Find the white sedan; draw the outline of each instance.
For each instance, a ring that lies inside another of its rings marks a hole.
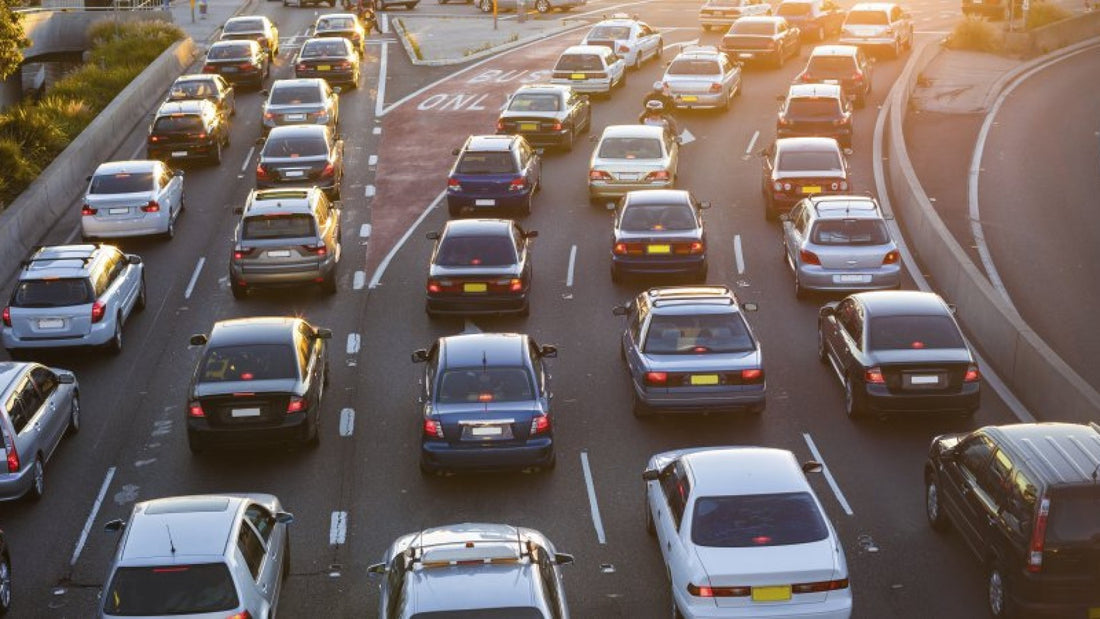
[[[595,24],[583,40],[582,44],[608,47],[623,58],[627,67],[638,69],[643,62],[651,58],[660,58],[663,53],[663,40],[659,32],[637,18],[622,14],[612,14],[609,18]]]
[[[646,522],[648,531],[656,536],[671,579],[674,616],[692,618],[763,617],[813,617],[817,619],[847,619],[851,616],[852,598],[845,556],[837,535],[803,473],[821,471],[821,465],[812,461],[800,466],[791,451],[758,447],[715,447],[686,449],[661,453],[651,457],[643,474],[646,485]]]

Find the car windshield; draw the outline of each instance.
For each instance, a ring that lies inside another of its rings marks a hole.
[[[632,232],[661,231],[681,231],[694,229],[697,225],[692,206],[684,204],[658,205],[654,204],[642,204],[638,205],[628,205],[623,212],[619,226],[621,230]]]
[[[731,313],[686,315],[654,315],[650,322],[643,349],[646,354],[671,354],[734,353],[749,352],[755,350],[755,345],[741,314]]]
[[[497,235],[495,236],[449,236],[442,239],[434,261],[437,266],[452,267],[468,267],[472,266],[491,267],[511,266],[516,264],[517,260],[516,252],[511,239],[507,236]]]
[[[38,307],[60,307],[89,304],[95,300],[93,291],[88,280],[84,278],[60,278],[58,279],[28,280],[19,282],[14,292],[12,302],[12,306],[29,308]]]
[[[328,155],[328,147],[325,139],[320,136],[306,136],[291,136],[271,138],[266,142],[262,153],[262,157],[281,158],[320,157]]]
[[[347,54],[347,50],[346,45],[343,40],[336,38],[337,39],[319,40],[315,40],[307,41],[302,50],[301,55],[302,58],[309,58],[343,56]]]
[[[242,239],[251,240],[308,237],[315,237],[315,222],[312,216],[305,214],[276,214],[272,215],[251,216],[244,219],[242,230]]]
[[[889,242],[889,235],[885,224],[882,220],[874,219],[840,219],[836,220],[821,220],[816,223],[811,233],[812,242],[819,245],[881,245]]]
[[[1100,519],[1096,518],[1100,510],[1100,486],[1093,485],[1082,487],[1057,489],[1052,493],[1050,511],[1046,532],[1046,540],[1052,544],[1079,543],[1083,542],[1095,544],[1100,537]]]
[[[770,36],[775,33],[775,25],[770,22],[765,22],[738,20],[733,23],[727,34],[736,35],[761,35]]]
[[[528,111],[547,112],[553,112],[561,110],[561,100],[559,95],[550,93],[527,93],[525,94],[518,94],[512,97],[507,108],[509,111],[530,112]]]
[[[869,322],[868,339],[868,349],[877,351],[884,350],[936,349],[965,349],[966,344],[956,324],[950,317],[942,315],[899,315],[891,316],[872,317]]]
[[[599,55],[593,54],[565,54],[560,57],[555,67],[555,70],[562,71],[604,71],[604,66]]]
[[[419,612],[412,615],[410,619],[544,619],[545,616],[542,611],[534,607],[496,607],[498,608],[450,610]]]
[[[597,26],[592,29],[587,38],[589,40],[618,40],[630,38],[631,28],[628,26]]]
[[[147,192],[154,189],[153,172],[122,172],[122,173],[94,175],[90,185],[89,194],[119,194],[126,193]]]
[[[603,140],[598,151],[598,157],[604,159],[626,159],[630,160],[639,159],[663,159],[663,152],[660,139],[654,138],[610,137]]]
[[[207,59],[216,60],[244,59],[250,56],[251,47],[246,43],[230,43],[226,44],[215,44],[210,47],[207,54]]]
[[[290,105],[313,104],[322,102],[321,89],[316,85],[307,85],[303,86],[291,85],[274,88],[271,92],[269,102],[276,105]]]
[[[785,171],[843,171],[843,167],[838,153],[834,151],[804,151],[794,150],[780,153],[776,166],[778,170]]]
[[[854,10],[849,12],[845,24],[848,25],[888,25],[887,12],[876,10]]]
[[[804,118],[811,118],[830,119],[838,117],[841,113],[839,100],[832,98],[800,98],[791,99],[788,103],[787,112],[788,116],[794,116]]]
[[[209,98],[215,97],[218,93],[217,88],[213,80],[189,80],[177,82],[170,89],[168,98],[171,100],[179,100]]]
[[[185,565],[176,564],[160,567],[122,567],[116,571],[109,586],[104,593],[104,612],[111,615],[126,616],[158,616],[226,612],[237,608],[239,603],[233,580],[227,566],[221,563]]]
[[[810,543],[824,539],[829,536],[829,531],[813,497],[807,491],[786,493],[711,497],[700,497],[695,501],[691,527],[692,541],[697,545],[707,547],[740,548],[779,546]]]
[[[716,75],[722,72],[717,61],[705,59],[675,59],[669,66],[665,72],[669,75]]]
[[[200,365],[199,383],[265,380],[292,379],[298,378],[296,351],[290,344],[249,344],[214,347],[208,348]]]
[[[509,402],[528,401],[533,399],[533,388],[529,373],[525,368],[513,367],[479,367],[447,370],[441,377],[437,399],[439,404],[449,404],[483,402]]]
[[[806,72],[822,79],[832,76],[846,77],[852,74],[855,70],[854,59],[850,56],[812,56],[809,61],[807,67]]]
[[[245,18],[243,19],[236,19],[228,20],[224,25],[223,32],[228,33],[246,33],[263,31],[264,27],[263,20],[258,18]]]
[[[802,16],[809,15],[811,11],[811,4],[802,2],[781,2],[778,7],[776,13],[777,15],[786,17],[797,16]]]
[[[516,160],[510,151],[468,151],[463,153],[454,172],[461,174],[507,174],[517,172]]]
[[[153,124],[153,133],[201,132],[204,127],[201,117],[196,114],[182,114],[178,115],[159,116]]]
[[[355,25],[353,19],[348,17],[330,17],[319,21],[317,25],[317,30],[353,30]]]

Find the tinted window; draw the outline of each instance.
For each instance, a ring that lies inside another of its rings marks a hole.
[[[305,237],[315,235],[315,223],[312,216],[305,214],[287,214],[283,215],[269,215],[248,217],[244,219],[242,230],[242,238],[250,240]]]
[[[809,15],[811,11],[811,6],[809,3],[793,2],[782,2],[778,7],[776,13],[777,15],[786,17],[789,16],[800,16]]]
[[[559,111],[561,108],[559,95],[555,94],[532,94],[519,94],[513,97],[510,102],[507,109],[511,111],[538,111],[542,112]]]
[[[188,114],[186,115],[159,116],[154,122],[153,133],[193,132],[200,132],[205,128],[201,117],[196,114]]]
[[[775,33],[775,24],[768,22],[744,21],[739,20],[734,23],[729,30],[729,34],[736,35],[759,35],[770,36]]]
[[[877,10],[857,10],[849,12],[845,23],[853,25],[888,25],[888,17],[886,12]]]
[[[1088,542],[1095,544],[1100,537],[1100,486],[1093,484],[1089,486],[1069,489],[1059,489],[1052,493],[1050,509],[1045,537],[1049,543]]]
[[[264,28],[263,20],[258,18],[233,19],[228,21],[224,24],[223,32],[228,33],[253,32],[262,31]]]
[[[124,173],[95,175],[91,182],[89,193],[94,194],[111,194],[141,192],[152,191],[154,175],[151,171],[150,172]]]
[[[756,348],[741,314],[729,313],[722,314],[680,315],[654,315],[651,320],[643,350],[649,354],[695,354],[703,352],[720,353],[749,352]]]
[[[413,614],[410,619],[545,619],[545,615],[540,609],[532,607],[508,607],[504,608],[493,608],[439,611],[424,612]]]
[[[842,77],[849,77],[856,69],[854,59],[849,56],[811,56],[807,66],[807,72],[815,76],[824,78],[833,76]]]
[[[57,387],[58,383],[58,376],[48,369],[40,366],[31,369],[31,378],[42,397],[47,398],[52,394]]]
[[[199,376],[200,382],[219,382],[261,380],[298,378],[296,355],[295,350],[288,344],[249,344],[245,345],[227,346],[208,349],[199,366],[201,370]]]
[[[567,54],[560,57],[555,67],[555,70],[562,71],[602,71],[604,67],[600,56],[593,54]]]
[[[265,551],[262,543],[255,533],[247,526],[243,524],[241,525],[238,536],[237,546],[244,558],[254,579],[258,579],[265,552]]]
[[[216,84],[213,80],[205,80],[191,79],[173,84],[169,93],[169,99],[195,99],[213,97],[217,95],[218,91]]]
[[[270,96],[270,103],[280,105],[293,105],[315,103],[319,103],[322,101],[321,90],[316,86],[283,86],[272,90]]]
[[[667,74],[672,75],[715,75],[721,73],[721,69],[717,61],[704,59],[677,59],[672,62],[667,70]]]
[[[251,54],[251,46],[245,43],[240,44],[212,45],[207,54],[207,59],[216,60],[243,59],[248,58]]]
[[[516,172],[516,164],[514,155],[509,151],[480,152],[468,151],[462,154],[455,171],[460,174],[503,174]]]
[[[56,307],[78,305],[91,303],[94,299],[89,282],[83,278],[65,278],[48,280],[27,280],[19,282],[14,293],[12,302],[13,306],[30,308],[37,307]]]
[[[310,58],[328,56],[341,56],[347,54],[347,47],[343,40],[337,39],[329,39],[327,40],[319,40],[307,41],[302,50],[301,55],[302,58]]]
[[[317,30],[354,30],[354,22],[352,18],[334,17],[320,19],[317,26]]]
[[[506,236],[450,236],[442,240],[435,258],[435,264],[439,266],[454,267],[464,267],[473,266],[492,267],[509,266],[518,263],[515,248],[511,239]]]
[[[253,504],[246,509],[245,517],[253,524],[260,536],[265,542],[270,539],[270,535],[275,525],[275,520],[271,512],[259,505]]]
[[[780,153],[777,164],[777,168],[784,171],[842,171],[843,167],[838,153],[833,151],[788,151]]]
[[[598,26],[593,28],[587,38],[592,40],[605,39],[617,40],[630,38],[631,28],[628,26]]]
[[[5,407],[10,420],[11,420],[14,432],[17,434],[23,430],[31,415],[27,411],[17,393],[16,394],[10,398]]]
[[[967,347],[953,319],[946,316],[884,316],[871,318],[869,326],[868,341],[868,349],[873,350],[928,349],[955,349]]]
[[[837,117],[841,114],[840,103],[839,99],[825,98],[797,98],[789,100],[787,111],[787,115],[809,118],[816,118],[829,119]]]
[[[812,242],[823,245],[880,245],[889,242],[889,235],[884,222],[880,220],[864,219],[846,219],[842,220],[819,220],[812,230]]]
[[[801,544],[822,540],[828,536],[828,529],[811,495],[805,492],[719,497],[702,497],[696,500],[692,522],[692,541],[697,545],[711,547],[759,547]]]
[[[104,610],[107,614],[127,616],[150,616],[206,613],[231,610],[238,606],[237,594],[228,568],[222,563],[192,565],[177,565],[158,567],[119,568],[115,573],[109,586],[104,593]]]
[[[442,404],[477,402],[507,402],[524,401],[533,399],[533,388],[528,370],[524,368],[512,367],[487,367],[480,368],[447,370],[442,376],[437,401]]]
[[[654,138],[634,138],[612,137],[606,139],[601,143],[598,157],[608,159],[661,159],[663,155],[660,139]]]
[[[266,142],[261,157],[280,158],[315,157],[328,155],[328,146],[324,137],[320,135],[312,136],[305,135],[301,136],[287,136],[270,139]]]
[[[697,224],[692,206],[686,204],[676,205],[630,205],[624,211],[619,225],[622,230],[634,232],[667,230],[674,231],[693,230]]]

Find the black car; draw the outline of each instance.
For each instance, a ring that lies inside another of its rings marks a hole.
[[[430,318],[442,314],[517,313],[521,316],[528,316],[532,266],[529,244],[537,235],[537,231],[526,231],[512,220],[498,219],[449,220],[441,233],[433,232],[427,234],[427,238],[436,242],[430,261],[426,294],[426,311]]]
[[[212,102],[205,100],[164,102],[159,108],[149,129],[146,146],[147,158],[165,161],[204,160],[217,165],[221,161],[223,149],[229,145],[230,137],[229,123]]]
[[[986,573],[988,607],[993,617],[1094,617],[1100,615],[1100,489],[1097,479],[1100,464],[1100,425],[1094,422],[1087,425],[1064,423],[1032,423],[985,427],[967,434],[941,435],[932,440],[924,470],[926,517],[933,530],[944,531],[951,525],[976,555]]]
[[[765,215],[766,221],[774,221],[783,213],[789,212],[793,205],[803,198],[811,196],[848,193],[851,189],[849,168],[847,160],[837,140],[833,138],[817,137],[778,138],[773,145],[760,153],[762,157],[762,188]]]
[[[4,531],[0,531],[0,615],[5,615],[10,611],[12,602],[12,574],[10,554]]]
[[[568,151],[572,150],[574,142],[579,134],[588,132],[591,128],[592,113],[589,96],[577,93],[571,86],[543,84],[521,86],[509,99],[497,122],[497,134],[521,134],[533,145],[548,145],[559,146]]]
[[[197,100],[204,99],[212,101],[224,117],[235,116],[235,87],[221,76],[214,74],[189,74],[180,76],[169,89],[167,101]]]
[[[318,186],[333,200],[339,200],[344,169],[344,142],[336,137],[329,127],[322,125],[289,125],[272,128],[266,139],[259,139],[263,144],[256,169],[256,187],[261,189],[288,186]]]
[[[327,37],[309,39],[303,44],[294,65],[295,78],[324,78],[330,85],[345,84],[353,88],[357,88],[360,76],[360,57],[349,40],[341,38]]]
[[[192,335],[190,345],[204,347],[190,386],[186,417],[188,445],[192,452],[199,452],[212,445],[251,445],[261,442],[280,442],[317,444],[323,392],[328,380],[328,368],[326,340],[332,338],[329,330],[316,328],[304,320],[290,317],[258,317],[218,321],[209,335]]]
[[[823,42],[828,36],[840,33],[846,14],[845,10],[832,0],[784,0],[775,8],[775,14],[784,18],[793,26],[799,29],[803,37]]]
[[[863,107],[872,88],[872,59],[859,47],[851,45],[822,45],[814,48],[803,71],[795,78],[794,82],[836,84],[841,86],[845,95],[853,100],[856,107]]]
[[[611,243],[611,280],[618,283],[625,274],[666,274],[687,275],[698,282],[705,282],[708,269],[706,254],[706,238],[701,210],[711,207],[709,203],[696,200],[687,190],[639,190],[627,193],[616,210]]]
[[[223,26],[220,40],[249,40],[256,41],[263,49],[270,60],[279,54],[279,33],[277,27],[267,16],[247,15],[234,17],[227,20]]]
[[[246,85],[259,90],[270,73],[270,59],[258,43],[250,40],[227,40],[213,43],[208,49],[202,70],[203,73],[214,73],[222,76],[231,83]]]
[[[352,13],[325,14],[318,18],[314,26],[314,37],[324,38],[328,37],[337,38],[343,38],[349,40],[358,54],[364,54],[367,34],[358,17]]]
[[[818,323],[818,353],[822,362],[830,365],[844,388],[846,412],[850,418],[863,415],[951,413],[970,417],[979,408],[981,377],[975,358],[955,320],[952,309],[937,294],[914,291],[875,291],[854,294],[838,302],[831,302],[820,308]]]
[[[728,55],[731,60],[736,62],[767,61],[777,68],[782,67],[788,57],[797,57],[801,52],[800,29],[790,26],[783,17],[769,16],[748,16],[739,18],[730,26],[729,31],[721,38],[720,50]]]
[[[852,148],[852,122],[853,112],[848,99],[839,85],[814,83],[790,85],[787,96],[780,95],[776,98],[782,103],[777,115],[776,131],[778,137],[818,136],[835,138],[843,148]]]
[[[413,361],[425,363],[419,399],[422,419],[420,469],[425,473],[460,469],[469,470],[520,469],[528,468],[551,469],[555,463],[550,382],[543,360],[557,355],[555,346],[540,346],[528,335],[479,333],[442,337],[429,349],[416,350],[412,356]]]

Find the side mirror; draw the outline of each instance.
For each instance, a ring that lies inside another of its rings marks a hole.
[[[786,98],[786,95],[780,94],[776,96],[776,100],[780,102],[784,102]]]
[[[599,138],[599,136],[593,134],[588,137],[589,141],[593,143],[597,142]]]
[[[708,201],[704,201],[699,203],[698,207],[702,210],[710,209],[712,207],[712,203]]]
[[[757,304],[753,302],[747,302],[741,304],[742,311],[749,312],[756,312],[759,308]]]
[[[118,532],[124,530],[126,526],[126,522],[121,519],[117,519],[106,522],[103,529],[107,532]]]
[[[174,170],[172,175],[175,177],[183,177],[184,175],[184,171],[180,169],[175,169],[177,170]]]
[[[788,213],[781,213],[779,216],[779,220],[782,222],[789,222],[790,218]]]
[[[91,175],[87,175],[85,178],[86,182],[90,182],[92,180],[93,176]]]
[[[261,145],[264,143],[265,139],[262,135],[255,140],[255,144],[257,145]]]
[[[440,233],[436,231],[432,231],[434,232],[429,232],[425,234],[425,237],[430,240],[439,240],[440,238]]]
[[[530,239],[537,238],[539,234],[537,230],[533,230],[529,231],[525,231],[523,235],[525,239]]]
[[[558,565],[572,565],[575,561],[574,557],[570,554],[562,553],[555,553],[554,558],[554,562]]]
[[[190,346],[201,346],[205,345],[208,341],[208,337],[204,334],[195,334],[190,337],[189,342]]]
[[[236,207],[233,209],[233,213],[238,215],[242,215],[244,211],[243,207]]]
[[[58,379],[59,383],[64,384],[75,384],[76,380],[74,375],[70,373],[62,373],[58,375]]]
[[[270,94],[268,90],[266,89],[261,89],[259,92],[259,94],[266,96],[267,96]]]
[[[411,354],[411,358],[412,362],[416,363],[420,363],[428,361],[428,351],[425,349],[417,349]]]
[[[332,331],[327,328],[317,328],[314,336],[318,339],[323,339],[327,340],[332,338]]]
[[[836,312],[836,302],[831,302],[819,308],[819,317],[825,318],[835,316]]]
[[[137,265],[142,264],[142,257],[132,254],[127,256],[127,262],[132,265]]]
[[[343,89],[339,86],[335,86],[337,87],[333,87],[332,91],[336,94],[338,95],[341,94],[342,90]]]
[[[285,524],[289,524],[293,522],[294,518],[293,514],[286,512],[279,512],[275,514],[275,519],[277,523]]]
[[[823,471],[823,465],[816,461],[811,460],[804,462],[801,466],[801,468],[804,473],[819,473]]]
[[[367,571],[370,576],[384,575],[387,573],[387,569],[384,563],[376,563],[368,566]]]
[[[957,314],[957,305],[953,304],[948,304],[948,307],[953,314]]]
[[[655,481],[659,479],[659,471],[655,469],[645,469],[642,474],[642,479],[645,481]]]
[[[617,305],[612,308],[612,314],[618,316],[624,316],[628,315],[629,311],[629,307],[625,305]]]
[[[539,353],[541,357],[546,358],[556,358],[558,350],[556,346],[552,345],[545,345],[540,348]]]
[[[454,149],[453,149],[451,154],[455,156],[459,155],[462,149],[456,148]]]

